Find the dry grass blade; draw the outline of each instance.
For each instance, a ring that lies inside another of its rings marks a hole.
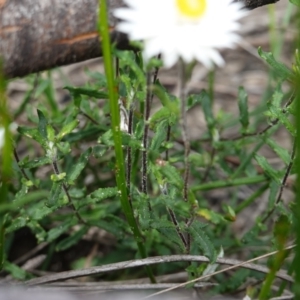
[[[155,264],[162,263],[185,261],[194,262],[209,262],[209,259],[204,256],[182,255],[173,255],[169,256],[160,256],[128,261],[83,269],[63,272],[32,279],[25,283],[30,286],[35,285],[42,284],[85,276],[89,276],[123,269]],[[231,266],[222,270],[190,281],[165,290],[160,293],[165,292],[200,280],[238,267],[242,267],[268,274],[269,270],[267,267],[252,264],[254,261],[271,256],[277,253],[277,251],[273,252],[269,253],[244,262],[234,259],[227,259],[221,258],[217,259],[216,263],[230,265]],[[284,271],[280,271],[275,275],[279,278],[289,282],[293,282],[292,276],[287,275]],[[296,246],[289,246],[285,250],[291,249]]]
[[[189,281],[181,284],[179,284],[175,287],[170,288],[153,294],[146,297],[143,299],[146,299],[162,294],[180,287],[183,287],[187,285],[212,276],[234,269],[238,267],[244,267],[249,269],[253,269],[253,266],[265,269],[267,269],[267,268],[255,265],[252,264],[252,262],[271,256],[272,256],[277,253],[278,253],[278,251],[274,251],[261,256],[260,256],[244,262],[240,262],[229,267],[215,272]],[[284,276],[285,278],[281,277],[283,272],[281,271],[280,271],[275,275],[279,278],[281,278],[288,281],[293,282],[293,278],[286,274]],[[295,245],[292,245],[287,247],[284,249],[286,250],[294,249]],[[264,272],[261,270],[255,269],[258,271]],[[218,258],[217,262],[220,263]],[[248,266],[250,265],[251,267]]]

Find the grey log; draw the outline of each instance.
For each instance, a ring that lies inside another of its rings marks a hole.
[[[99,39],[97,31],[97,16],[98,0],[0,0],[0,57],[3,61],[4,75],[9,78],[20,77],[33,73],[57,67],[98,57],[102,55],[100,44],[101,38]],[[119,33],[114,29],[117,21],[112,15],[112,10],[123,5],[122,0],[108,0],[109,17],[111,37],[112,41],[116,43],[118,48],[125,49],[129,49],[129,44],[125,35]],[[260,6],[278,1],[279,0],[236,0],[243,1],[246,7],[252,9]]]

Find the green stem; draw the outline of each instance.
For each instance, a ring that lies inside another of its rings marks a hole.
[[[268,180],[268,178],[264,176],[255,176],[253,177],[247,177],[235,179],[229,179],[220,181],[216,181],[198,185],[191,187],[192,192],[193,191],[197,191],[212,190],[212,189],[228,187],[244,185],[259,183],[264,182]]]
[[[241,212],[241,211],[247,207],[259,197],[268,189],[269,185],[269,183],[267,183],[261,187],[257,190],[244,201],[235,209],[235,213],[237,214]]]
[[[6,82],[3,73],[1,57],[0,58],[0,129],[4,130],[4,135],[2,143],[3,144],[0,150],[0,171],[1,169],[0,178],[0,208],[4,205],[8,203],[8,190],[9,184],[11,180],[12,170],[12,155],[13,149],[12,145],[10,129],[9,129],[11,121],[7,105],[5,90],[6,90]],[[5,213],[0,214],[0,271],[3,267],[5,256],[4,249],[5,251]]]
[[[241,163],[237,169],[234,174],[231,175],[231,178],[232,180],[240,176],[241,172],[243,172],[245,168],[249,165],[249,163],[260,148],[264,145],[265,145],[265,141],[263,138],[255,147],[251,152]]]
[[[144,246],[143,237],[139,229],[136,221],[129,201],[126,184],[124,162],[122,143],[120,128],[120,118],[117,94],[117,85],[114,76],[114,72],[112,60],[110,39],[108,27],[106,0],[99,0],[99,30],[102,43],[102,47],[105,71],[106,73],[109,96],[109,101],[111,117],[111,125],[114,139],[116,162],[116,179],[118,188],[120,195],[121,206],[126,217],[128,223],[134,235],[141,257],[146,259],[146,250]],[[149,266],[146,266],[147,273],[152,283],[154,283],[155,279]]]

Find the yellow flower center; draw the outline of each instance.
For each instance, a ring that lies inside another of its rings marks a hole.
[[[176,0],[176,4],[180,13],[186,17],[191,18],[198,18],[202,16],[205,12],[207,3],[206,4],[206,0]]]

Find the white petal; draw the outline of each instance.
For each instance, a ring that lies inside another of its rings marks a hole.
[[[197,20],[194,19],[190,20],[185,16],[181,16],[175,5],[175,0],[123,0],[129,7],[118,9],[114,12],[115,16],[123,20],[117,27],[118,30],[128,34],[130,39],[144,41],[144,55],[146,60],[160,53],[166,67],[169,67],[175,64],[180,56],[184,61],[189,62],[195,59],[203,63],[207,67],[211,67],[213,63],[220,66],[225,63],[219,53],[219,49],[227,47],[231,48],[238,42],[239,38],[236,32],[240,26],[237,21],[247,13],[242,7],[241,3],[232,3],[231,0],[207,0],[207,7],[202,17]]]

